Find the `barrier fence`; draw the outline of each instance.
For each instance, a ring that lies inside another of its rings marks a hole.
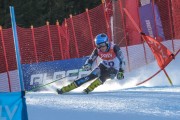
[[[149,48],[147,46],[142,40],[138,32],[124,12],[123,8],[127,9],[137,24],[146,34],[151,36],[155,38],[159,41],[162,41],[169,49],[175,53],[180,49],[180,31],[178,26],[180,26],[180,4],[179,0],[168,0],[164,1],[154,0],[150,3],[146,4],[143,3],[143,0],[107,0],[106,2],[102,2],[102,4],[90,10],[86,9],[84,13],[74,16],[70,15],[70,17],[64,20],[61,26],[57,21],[56,25],[50,25],[48,21],[45,26],[35,28],[32,26],[28,28],[17,27],[18,36],[21,56],[21,64],[28,64],[51,61],[59,60],[63,60],[73,58],[79,58],[90,55],[95,46],[94,43],[94,38],[97,34],[102,33],[106,33],[109,37],[111,41],[119,45],[122,49],[125,55],[127,62],[127,70],[131,70],[149,63],[153,61],[153,55],[149,52]],[[10,81],[10,76],[8,71],[13,71],[17,69],[14,47],[12,29],[2,29],[2,26],[0,29],[0,73],[5,74],[5,79]],[[1,76],[0,80],[0,84],[4,81]]]

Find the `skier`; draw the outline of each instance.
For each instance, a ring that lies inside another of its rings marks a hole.
[[[95,43],[96,47],[92,53],[89,59],[87,60],[82,68],[83,68],[83,70],[87,71],[92,69],[92,65],[95,61],[98,56],[100,57],[102,61],[99,64],[96,68],[92,70],[90,74],[84,77],[80,78],[76,80],[70,84],[66,86],[61,88],[62,89],[57,89],[57,93],[60,94],[64,94],[62,93],[68,92],[78,87],[87,82],[95,79],[95,81],[90,84],[85,90],[84,88],[84,92],[88,94],[90,92],[100,85],[102,85],[106,80],[107,79],[114,79],[116,76],[119,80],[124,78],[124,69],[125,63],[124,59],[123,54],[119,46],[109,42],[108,37],[106,34],[102,33],[95,37]]]

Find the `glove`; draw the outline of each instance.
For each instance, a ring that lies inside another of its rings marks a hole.
[[[124,79],[124,72],[121,68],[117,74],[117,79],[120,80]]]
[[[87,71],[91,70],[91,66],[92,68],[91,64],[87,63],[88,64],[83,65],[82,69],[85,71]]]

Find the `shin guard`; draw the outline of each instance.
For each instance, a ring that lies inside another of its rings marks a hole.
[[[83,91],[88,94],[88,93],[92,91],[97,87],[102,84],[104,83],[102,82],[99,78],[97,79],[88,86],[88,87]]]
[[[61,89],[62,93],[68,92],[78,87],[77,86],[75,83],[76,82],[74,82],[70,84],[66,86],[65,86],[62,88]]]

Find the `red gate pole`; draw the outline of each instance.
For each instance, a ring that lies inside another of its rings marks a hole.
[[[123,10],[122,5],[122,4],[121,0],[119,0],[119,4],[120,10],[121,15],[123,24],[123,30],[125,38],[126,44],[126,50],[128,62],[128,69],[130,72],[130,61],[128,47],[127,38],[126,34],[125,25],[124,18],[124,14],[122,8]]]
[[[51,57],[52,55],[52,60],[54,61],[53,49],[52,44],[51,36],[50,31],[49,22],[47,21],[46,23],[47,27],[48,35],[50,47]]]
[[[34,53],[36,61],[37,64],[38,62],[37,52],[35,39],[34,33],[34,29],[32,24],[31,27],[32,37],[34,49]]]
[[[11,92],[12,91],[11,86],[10,77],[8,63],[6,53],[6,47],[5,49],[4,39],[3,35],[2,26],[0,26],[0,32],[2,41],[2,45],[3,49],[4,57],[6,68],[7,75],[8,79],[9,91]]]
[[[105,8],[105,2],[106,1],[102,0],[103,9],[106,23],[107,33],[108,37],[111,38],[111,34],[110,25],[109,25],[107,16]]]
[[[72,17],[72,15],[70,15],[70,18],[72,26],[73,34],[75,42],[75,47],[77,55],[78,59],[79,58],[79,54],[77,41],[75,33],[74,24]]]
[[[140,34],[141,30],[136,23],[132,17],[127,10],[127,9],[124,8],[123,10],[124,10],[126,14],[129,18],[138,32],[139,32]],[[145,48],[144,42],[143,41],[143,46],[144,50],[145,60],[146,64],[148,64],[147,59]],[[142,38],[144,39],[143,35]]]
[[[65,37],[66,35],[66,40],[67,46],[65,47],[67,47],[66,51],[68,59],[70,59],[70,55],[69,46],[69,42],[68,31],[67,20],[65,18],[65,35],[66,33]]]
[[[58,32],[59,44],[59,46],[61,54],[61,58],[64,59],[62,45],[62,41],[61,37],[60,28],[58,20],[57,19],[56,24]]]
[[[86,9],[86,11],[88,22],[90,34],[93,48],[95,47],[94,42],[94,40],[92,32],[92,28],[90,20],[89,13],[88,9]]]

